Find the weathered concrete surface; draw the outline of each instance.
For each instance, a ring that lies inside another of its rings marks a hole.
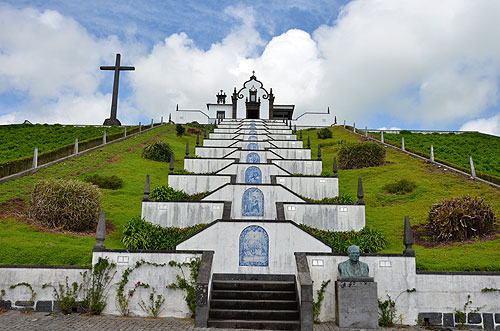
[[[222,176],[224,175],[197,175],[175,174],[170,174],[168,177],[168,185],[174,189],[184,191],[185,193],[192,194],[212,191],[226,184],[230,183],[231,177],[230,175]]]
[[[330,231],[348,231],[352,230],[359,231],[365,226],[365,205],[358,205],[322,204],[300,203],[302,204],[297,204],[286,202],[284,205],[285,219],[290,219],[299,224],[302,223],[317,228]]]
[[[330,198],[338,196],[339,192],[338,187],[338,178],[328,177],[312,177],[308,176],[304,177],[296,176],[276,176],[276,184],[282,185],[288,188],[294,192],[304,197],[316,200],[320,200],[324,198]]]
[[[378,308],[377,285],[375,282],[363,282],[341,281],[335,282],[336,288],[337,308],[336,317],[339,327],[351,328],[374,329],[378,329]]]
[[[276,164],[289,172],[293,174],[311,175],[315,175],[317,176],[321,175],[322,171],[322,161],[314,160],[273,160],[272,163]]]
[[[173,201],[163,202],[153,202],[143,201],[141,217],[146,219],[146,221],[165,227],[181,227],[181,228],[203,223],[207,223],[222,218],[223,213],[224,203],[220,202],[210,202],[188,201],[177,202]]]
[[[230,164],[234,163],[237,160],[231,159],[214,159],[192,158],[184,158],[184,170],[198,174],[208,173],[212,173],[217,171],[221,169]]]
[[[238,164],[234,163],[216,173],[219,175],[236,175],[236,183],[245,183],[245,173],[248,168],[252,166],[257,166],[261,170],[262,174],[262,184],[271,184],[271,176],[278,175],[285,176],[290,174],[276,165],[267,163],[255,164],[248,163]]]

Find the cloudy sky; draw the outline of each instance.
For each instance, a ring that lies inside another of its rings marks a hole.
[[[192,1],[158,0],[140,1],[112,0],[43,0],[35,1],[13,0],[0,3],[0,124],[20,123],[26,120],[43,123],[100,124],[109,115],[113,76],[112,71],[99,71],[99,65],[114,65],[115,53],[122,53],[122,65],[134,65],[137,71],[121,72],[118,118],[125,124],[157,120],[175,110],[176,103],[183,109],[206,109],[206,102],[215,102],[216,91],[223,89],[228,93],[248,79],[253,69],[265,87],[272,87],[278,104],[295,103],[295,116],[307,111],[324,111],[328,106],[340,121],[357,122],[358,127],[380,128],[474,130],[500,135],[499,79],[500,75],[500,1],[480,0],[365,0],[223,1]]]

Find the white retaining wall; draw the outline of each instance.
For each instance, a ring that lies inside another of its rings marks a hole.
[[[192,158],[184,158],[184,169],[190,172],[197,173],[197,174],[210,173],[215,172],[221,169],[230,164],[234,163],[236,161],[233,159],[214,159]]]
[[[224,203],[222,202],[210,202],[188,201],[177,202],[175,201],[162,202],[142,201],[142,208],[141,217],[147,221],[165,227],[180,227],[182,228],[202,223],[209,223],[217,219],[222,219]]]
[[[220,221],[200,232],[177,245],[176,249],[189,250],[214,250],[212,273],[235,273],[268,274],[272,273],[281,274],[293,274],[295,269],[295,261],[294,252],[313,250],[319,252],[331,252],[331,248],[327,245],[308,234],[296,226],[288,222],[261,222],[257,221],[239,222],[226,222]],[[239,266],[239,238],[242,231],[250,225],[257,225],[265,229],[269,238],[269,266],[265,267],[245,266]]]
[[[279,155],[284,159],[305,159],[310,160],[311,158],[311,150],[309,149],[297,148],[292,149],[286,148],[282,148],[278,149],[272,148],[273,149],[269,149],[278,155]]]
[[[237,150],[237,148],[223,147],[196,147],[195,150],[195,155],[199,157],[206,158],[222,158],[228,154],[236,150]]]
[[[230,183],[231,178],[230,176],[214,175],[197,175],[175,174],[170,174],[168,177],[168,185],[174,189],[183,191],[188,194],[192,194],[204,192],[212,191],[225,184]]]
[[[271,147],[276,148],[303,148],[303,141],[297,140],[299,141],[293,140],[274,140],[270,142],[274,145]]]
[[[322,171],[322,161],[316,160],[273,160],[272,163],[276,164],[289,172],[293,174],[311,175],[315,175],[317,176],[321,175]]]
[[[228,147],[232,145],[236,142],[236,140],[220,139],[204,139],[203,142],[203,147]]]
[[[338,187],[338,178],[328,177],[310,177],[288,176],[276,176],[276,183],[285,186],[296,193],[309,199],[320,200],[324,198],[330,198],[338,196],[339,192]]]
[[[182,274],[179,268],[167,265],[171,260],[180,263],[188,262],[197,257],[201,259],[201,254],[193,253],[185,253],[144,251],[130,252],[123,250],[96,252],[93,253],[93,263],[97,262],[99,257],[105,258],[117,264],[116,273],[111,282],[112,285],[108,293],[107,304],[103,314],[120,315],[120,312],[116,297],[117,283],[121,281],[123,273],[127,268],[135,266],[136,262],[142,260],[158,264],[165,264],[165,266],[153,266],[145,264],[134,270],[129,275],[129,280],[125,288],[125,293],[134,288],[134,284],[139,282],[148,284],[150,288],[143,288],[139,287],[129,302],[130,316],[149,316],[139,307],[139,303],[142,299],[146,304],[149,304],[149,296],[154,287],[157,295],[161,294],[165,300],[160,317],[169,317],[187,318],[192,316],[185,301],[186,292],[182,290],[167,289],[166,286],[173,283],[177,283],[176,276]],[[189,278],[190,271],[188,267],[183,267],[184,275]]]
[[[286,219],[292,220],[298,224],[302,223],[315,228],[331,231],[348,231],[352,230],[359,231],[365,227],[365,205],[309,204],[304,204],[284,203],[285,220]]]

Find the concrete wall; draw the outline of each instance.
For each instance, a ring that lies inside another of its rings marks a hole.
[[[223,147],[196,147],[195,150],[195,155],[199,157],[206,158],[222,158],[232,152],[236,150],[237,150],[237,148]]]
[[[334,122],[334,114],[332,113],[329,114],[325,112],[318,112],[302,113],[301,111],[302,116],[297,114],[295,118],[292,122],[292,125],[318,127],[323,126],[323,127],[332,125]]]
[[[226,157],[231,158],[235,158],[240,159],[240,162],[246,162],[247,157],[249,153],[255,153],[259,155],[260,159],[260,164],[264,164],[267,163],[267,160],[277,159],[281,159],[283,158],[274,153],[266,150],[266,151],[241,150],[237,150],[233,152],[226,155]]]
[[[266,164],[244,163],[239,163],[237,164],[233,164],[222,170],[217,173],[223,175],[236,175],[236,183],[245,183],[245,172],[249,167],[254,166],[258,166],[262,173],[262,184],[271,184],[271,175],[280,175],[284,176],[289,175],[286,171],[273,164],[265,163]]]
[[[375,255],[361,256],[359,260],[368,264],[370,269],[369,276],[373,277],[378,286],[378,297],[382,300],[386,300],[388,295],[396,302],[397,316],[402,315],[404,324],[415,325],[419,314],[432,312],[447,313],[454,313],[455,309],[462,310],[469,293],[472,301],[471,309],[482,306],[480,313],[500,313],[500,307],[499,292],[480,292],[484,288],[500,288],[500,274],[492,274],[470,273],[466,274],[454,273],[442,273],[432,274],[416,273],[415,258],[399,255]],[[320,321],[329,321],[334,320],[335,312],[335,286],[334,282],[338,276],[338,264],[348,259],[347,255],[333,254],[316,254],[312,253],[307,255],[312,278],[314,282],[314,300],[318,299],[316,292],[320,287],[322,282],[329,279],[333,280],[326,288],[325,295],[320,314]],[[412,289],[416,289],[414,293],[407,293]]]
[[[189,262],[195,258],[201,258],[201,253],[154,251],[140,251],[111,250],[102,252],[93,252],[93,262],[96,263],[99,257],[107,258],[117,264],[116,273],[111,282],[112,285],[108,293],[107,304],[103,314],[120,315],[119,308],[116,297],[117,283],[121,281],[123,273],[127,268],[133,268],[138,261],[142,260],[163,265],[161,266],[143,265],[138,268],[133,270],[129,275],[129,280],[124,290],[127,291],[134,288],[134,284],[138,282],[149,284],[151,288],[138,288],[129,302],[130,316],[149,316],[140,308],[139,303],[142,299],[147,304],[149,304],[149,296],[154,287],[156,294],[161,294],[165,300],[160,316],[165,317],[169,316],[182,318],[191,317],[189,309],[184,299],[186,292],[182,290],[167,289],[166,286],[177,282],[176,277],[178,275],[182,276],[182,272],[176,267],[168,266],[169,261],[175,261],[179,263]],[[184,274],[189,277],[190,271],[188,267],[183,267]]]
[[[233,146],[233,147],[237,147],[243,149],[247,149],[249,143],[256,143],[258,147],[258,150],[263,150],[267,148],[272,147],[271,143],[267,141],[237,141]]]
[[[190,172],[196,173],[198,174],[215,172],[230,164],[234,163],[236,161],[233,159],[213,159],[191,158],[184,158],[184,169]]]
[[[273,148],[270,150],[279,155],[284,159],[305,159],[310,160],[311,158],[311,150],[309,149],[297,148],[292,149],[286,148],[281,148],[277,149]]]
[[[273,160],[272,163],[276,164],[289,172],[293,174],[311,175],[315,175],[317,176],[321,175],[322,169],[322,161],[314,160]]]
[[[234,138],[239,135],[234,133],[233,134],[234,130],[227,130],[232,132],[228,133],[209,133],[209,139],[217,140],[220,139],[234,139]]]
[[[310,177],[288,176],[276,176],[276,183],[286,187],[298,194],[305,197],[316,200],[320,200],[324,198],[330,198],[338,196],[339,192],[338,187],[338,178],[328,177]]]
[[[294,274],[295,270],[295,261],[294,252],[299,251],[307,251],[312,250],[320,252],[332,252],[330,247],[289,222],[270,222],[248,221],[230,222],[220,221],[200,232],[177,245],[176,249],[189,250],[211,250],[215,251],[212,269],[214,273],[252,273],[267,274],[271,273],[284,274]],[[239,266],[239,238],[242,231],[250,225],[258,225],[265,229],[269,237],[269,266],[263,267]]]
[[[273,220],[277,218],[276,207],[276,202],[281,202],[285,201],[290,202],[303,202],[303,200],[291,192],[280,186],[262,185],[252,185],[248,184],[246,185],[227,185],[213,192],[201,200],[204,201],[232,201],[231,216],[232,219],[262,219]],[[250,188],[255,188],[255,187],[259,188],[262,192],[264,196],[264,215],[259,217],[257,216],[242,216],[242,211],[243,195],[246,190]]]
[[[286,219],[292,220],[298,224],[302,223],[315,228],[331,231],[348,231],[353,230],[358,231],[365,227],[365,206],[363,205],[312,204],[304,204],[284,203],[285,220]]]
[[[6,293],[2,300],[11,301],[11,305],[12,309],[20,309],[27,308],[32,310],[48,312],[53,311],[55,302],[54,293],[52,288],[42,288],[43,284],[49,283],[57,287],[58,283],[64,283],[67,276],[70,286],[74,281],[81,285],[83,277],[80,275],[88,269],[72,266],[60,266],[56,267],[44,266],[12,266],[0,265],[0,289],[4,289]],[[23,282],[30,284],[36,294],[34,305],[32,306],[19,305],[23,302],[30,301],[32,293],[27,286],[18,286],[13,289],[9,287]]]
[[[303,148],[303,143],[302,141],[288,140],[273,140],[271,142],[274,148]]]
[[[209,122],[209,117],[205,113],[200,110],[178,110],[180,111],[176,111],[172,112],[172,120],[176,123],[190,123],[194,121],[195,121],[201,124],[208,124]]]
[[[165,202],[154,202],[142,201],[142,208],[141,217],[154,224],[158,224],[164,227],[187,227],[202,223],[208,223],[218,219],[222,218],[224,203],[222,202],[211,202],[189,201],[177,202],[173,201]]]
[[[231,177],[229,175],[225,176],[221,175],[197,175],[175,174],[170,174],[168,177],[168,182],[169,186],[177,190],[180,190],[190,194],[212,191],[230,182]]]
[[[204,139],[203,142],[203,147],[226,147],[230,146],[236,142],[236,140],[220,139]]]

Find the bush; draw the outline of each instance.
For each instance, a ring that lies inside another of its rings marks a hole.
[[[364,143],[350,143],[342,144],[340,148],[338,158],[340,169],[356,169],[383,165],[385,162],[386,150],[378,144],[373,142],[366,142]]]
[[[158,225],[154,225],[137,216],[134,217],[125,225],[121,241],[124,245],[126,249],[139,249],[162,250],[173,250],[176,243],[200,230],[206,226],[206,224],[200,224],[185,228],[167,227],[164,228]]]
[[[69,231],[84,232],[95,231],[97,225],[101,207],[101,194],[97,186],[77,180],[46,180],[35,183],[31,196],[29,210],[29,217],[47,227],[57,229]]]
[[[176,190],[166,185],[162,185],[153,189],[150,193],[150,199],[156,201],[167,201],[172,200],[176,201],[181,200],[199,200],[208,194],[209,192],[198,193],[196,194],[190,195],[182,191]]]
[[[317,135],[318,139],[323,139],[332,138],[333,136],[331,131],[327,128],[322,128],[317,131]]]
[[[459,241],[487,235],[497,230],[496,216],[491,206],[484,203],[484,199],[479,197],[473,198],[469,196],[459,198],[455,197],[448,200],[443,200],[431,206],[429,213],[428,223],[426,225],[427,229],[434,235],[437,241]]]
[[[413,191],[416,186],[416,183],[412,181],[406,179],[402,179],[393,183],[387,184],[384,187],[385,191],[389,193],[398,194],[402,195],[410,192]]]
[[[354,203],[354,202],[353,198],[349,195],[343,194],[336,197],[330,198],[326,198],[319,200],[315,200],[307,198],[303,198],[307,201],[311,203],[327,203],[346,204],[350,204]]]
[[[202,133],[200,129],[194,128],[188,128],[187,131],[188,134],[201,135]]]
[[[116,190],[122,187],[123,183],[122,179],[120,178],[115,175],[111,176],[103,176],[95,174],[90,176],[86,177],[85,181],[93,184],[98,186],[100,188]]]
[[[369,227],[365,227],[360,232],[352,231],[340,232],[321,230],[302,224],[300,224],[301,227],[325,241],[334,247],[334,251],[337,253],[347,253],[347,248],[352,245],[356,245],[360,247],[360,253],[375,253],[383,249],[387,246],[387,241],[384,235],[377,230]]]
[[[156,161],[165,162],[169,162],[172,154],[172,150],[168,143],[160,141],[157,141],[145,147],[142,153],[142,157]]]
[[[176,133],[178,137],[179,135],[179,137],[183,135],[185,131],[185,128],[180,124],[176,124]]]

